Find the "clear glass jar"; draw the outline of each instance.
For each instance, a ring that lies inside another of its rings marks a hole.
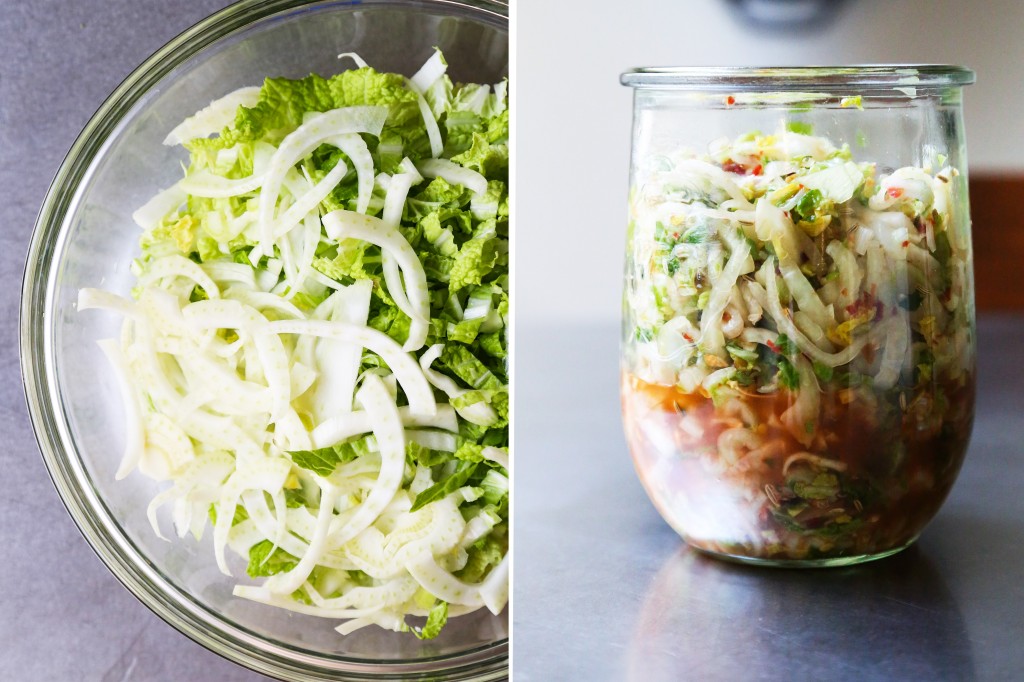
[[[662,515],[691,546],[720,557],[755,563],[816,566],[850,564],[889,555],[911,544],[943,503],[961,467],[973,421],[975,340],[971,246],[961,94],[975,74],[958,66],[637,69],[622,75],[635,94],[629,224],[625,273],[621,387],[625,432],[640,480]]]

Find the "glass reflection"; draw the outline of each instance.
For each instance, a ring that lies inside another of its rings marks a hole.
[[[915,546],[892,558],[855,567],[817,571],[753,568],[723,563],[683,547],[664,564],[648,590],[627,651],[628,680],[639,682],[685,679],[741,679],[765,674],[782,679],[802,678],[837,679],[852,677],[867,679],[973,679],[974,667],[964,620],[945,579],[925,553]]]

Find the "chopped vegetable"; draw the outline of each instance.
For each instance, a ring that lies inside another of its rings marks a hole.
[[[957,170],[907,167],[879,175],[878,164],[854,159],[848,147],[811,135],[810,125],[794,120],[774,135],[752,133],[710,145],[711,154],[665,153],[639,171],[633,193],[624,333],[623,409],[627,435],[637,467],[654,500],[693,545],[721,553],[760,559],[812,559],[880,553],[909,543],[948,493],[966,447],[972,416],[974,378],[966,211],[950,182]],[[860,97],[843,100],[843,106],[862,107]]]
[[[371,624],[425,638],[436,637],[449,618],[484,606],[498,614],[507,602],[508,498],[508,116],[505,85],[452,84],[439,51],[412,78],[376,71],[350,53],[358,68],[327,78],[267,79],[262,87],[233,91],[174,128],[165,144],[183,144],[191,154],[185,177],[134,213],[143,231],[132,300],[91,288],[80,291],[79,309],[105,309],[124,317],[121,339],[100,342],[119,379],[128,438],[118,479],[135,469],[170,484],[151,504],[147,514],[160,536],[159,508],[171,503],[176,534],[201,537],[212,520],[216,563],[227,576],[243,570],[261,583],[236,585],[235,595],[283,608],[347,622],[336,628],[343,634]],[[424,627],[406,625],[406,616],[426,616]]]

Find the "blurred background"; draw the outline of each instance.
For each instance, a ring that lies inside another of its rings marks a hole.
[[[517,2],[518,20],[517,121],[518,185],[516,313],[520,325],[552,321],[614,323],[620,312],[621,265],[625,231],[632,93],[618,82],[619,73],[631,67],[681,65],[807,65],[908,62],[963,64],[977,71],[977,83],[964,90],[979,310],[1024,308],[1024,292],[1007,280],[1024,255],[1024,236],[1017,206],[1024,193],[1024,92],[1018,65],[1024,63],[1024,4],[1018,0],[820,0],[633,0],[627,3],[572,0]]]

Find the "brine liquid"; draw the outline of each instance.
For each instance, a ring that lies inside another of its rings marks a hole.
[[[910,402],[897,391],[875,394],[864,388],[824,392],[818,422],[812,425],[815,440],[808,446],[796,441],[780,420],[793,395],[785,391],[767,395],[746,394],[715,404],[710,398],[648,383],[624,372],[622,380],[622,406],[627,439],[639,476],[662,515],[692,546],[715,553],[766,560],[808,560],[881,554],[910,544],[937,511],[953,485],[965,453],[973,419],[973,380],[923,393]]]

